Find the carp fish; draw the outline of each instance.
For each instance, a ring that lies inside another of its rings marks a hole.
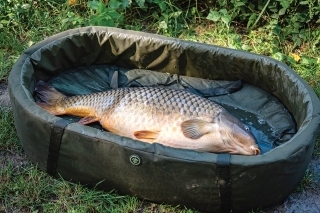
[[[224,152],[233,154],[248,155],[256,155],[260,154],[260,150],[253,135],[248,127],[239,120],[230,114],[221,106],[214,102],[207,99],[186,91],[159,87],[132,87],[113,89],[106,91],[83,95],[70,96],[66,96],[45,82],[39,81],[35,86],[35,92],[41,100],[36,104],[53,115],[72,115],[82,117],[78,122],[82,124],[87,124],[99,121],[103,128],[115,134],[149,143],[157,143],[172,147],[179,148],[190,149],[199,151],[219,153]]]

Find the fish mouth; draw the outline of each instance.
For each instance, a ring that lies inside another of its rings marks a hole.
[[[223,149],[219,151],[221,152],[227,152],[231,154],[240,155],[253,156],[260,155],[261,151],[257,145],[252,145],[249,147],[236,147],[238,148],[232,147],[227,148],[229,149]]]
[[[253,154],[254,155],[260,155],[261,152],[258,146],[253,145],[249,147]]]
[[[234,149],[233,148],[231,152],[229,153],[233,154],[242,155],[253,156],[260,155],[261,152],[258,146],[256,145],[252,145],[249,147],[241,147],[239,150],[239,147]]]

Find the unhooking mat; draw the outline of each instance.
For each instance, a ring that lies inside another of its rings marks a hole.
[[[121,194],[134,195],[140,198],[154,202],[185,206],[211,212],[242,212],[270,207],[284,201],[298,185],[307,168],[319,130],[320,116],[320,106],[319,99],[313,91],[291,68],[280,62],[267,57],[246,52],[140,32],[102,27],[85,27],[60,33],[44,40],[25,50],[12,69],[9,78],[9,91],[18,136],[29,159],[53,176],[60,176],[67,180],[108,191],[115,190]],[[70,120],[51,115],[36,105],[33,93],[35,82],[39,80],[48,81],[63,90],[60,76],[80,70],[89,71],[89,75],[80,81],[73,79],[65,91],[71,94],[101,90],[110,85],[102,83],[107,79],[100,75],[104,69],[107,76],[113,69],[119,69],[119,86],[123,86],[132,79],[135,84],[155,84],[154,77],[162,85],[162,75],[166,80],[162,86],[192,87],[199,90],[203,86],[219,86],[242,79],[244,85],[242,89],[229,95],[216,96],[208,98],[220,103],[242,119],[253,128],[257,126],[256,135],[261,134],[259,125],[268,125],[270,134],[268,140],[264,140],[265,130],[260,141],[265,143],[264,154],[256,156],[246,156],[210,153],[166,147],[156,143],[150,144],[119,136],[92,126],[81,125]],[[161,75],[143,75],[142,69],[157,72]],[[137,68],[142,76],[137,78],[131,75]]]

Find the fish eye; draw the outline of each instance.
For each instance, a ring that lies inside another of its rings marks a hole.
[[[247,132],[248,131],[250,130],[248,126],[246,125],[245,124],[244,128]]]

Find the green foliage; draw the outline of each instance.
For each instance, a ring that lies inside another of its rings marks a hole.
[[[106,7],[106,6],[102,0],[98,1],[94,0],[93,1],[89,1],[87,4],[90,9],[95,12],[92,12],[89,21],[90,26],[91,25],[104,26],[109,26],[113,27],[119,24],[123,21],[123,16],[116,10],[122,7],[124,7],[127,2],[123,4],[115,0],[111,0],[109,3],[109,7]]]
[[[24,20],[33,15],[33,4],[28,3],[24,3],[21,1],[17,0],[7,1],[9,0],[5,0],[0,2],[0,29],[11,26],[19,27],[19,23]]]
[[[246,25],[248,29],[252,29],[259,25],[269,24],[273,26],[275,32],[279,38],[285,38],[289,35],[296,35],[294,38],[297,43],[299,42],[299,33],[304,29],[307,24],[320,24],[319,14],[320,16],[320,2],[315,0],[302,1],[294,0],[278,0],[274,1],[266,0],[254,2],[246,0],[233,0],[229,1],[219,0],[210,8],[210,12],[207,19],[217,22],[217,21],[221,21],[227,25],[231,22],[240,22],[247,23]]]
[[[228,27],[229,27],[232,17],[231,16],[226,9],[220,9],[219,11],[211,10],[210,11],[210,12],[207,17],[208,20],[212,20],[212,21],[216,22],[220,20]]]
[[[187,19],[194,15],[195,15],[196,11],[195,7],[191,7],[189,3],[188,8],[182,8],[175,4],[169,0],[165,1],[159,0],[134,0],[136,1],[128,0],[111,0],[106,4],[102,1],[93,0],[88,2],[87,4],[91,11],[89,19],[89,25],[114,26],[122,26],[124,19],[130,19],[129,16],[135,13],[141,15],[141,18],[146,17],[146,23],[150,22],[152,25],[151,27],[156,29],[157,32],[169,35],[177,35],[183,31],[181,30],[187,29],[188,27]]]
[[[182,30],[187,28],[187,24],[185,18],[185,16],[183,16],[183,9],[178,6],[171,3],[173,2],[167,1],[159,1],[157,0],[153,1],[149,0],[149,5],[157,5],[160,10],[156,10],[152,12],[152,16],[156,24],[157,32],[157,33],[161,33],[166,35],[171,34],[176,37]]]

